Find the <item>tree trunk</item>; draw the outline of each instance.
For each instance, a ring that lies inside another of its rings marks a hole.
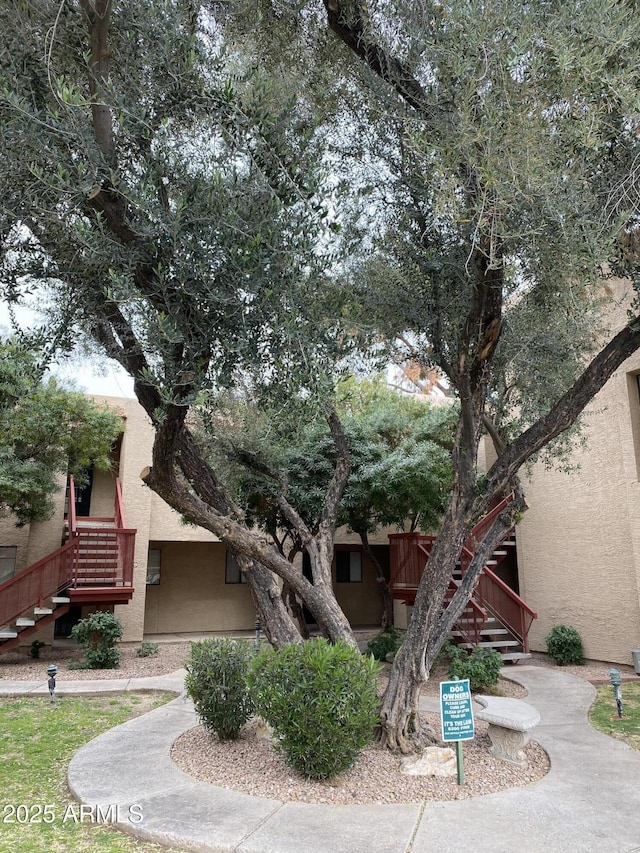
[[[393,626],[393,602],[390,585],[386,578],[381,565],[374,553],[369,542],[367,532],[358,532],[365,552],[376,571],[376,578],[383,604],[383,610],[381,622],[381,627],[383,631],[387,628]]]
[[[234,555],[240,567],[245,573],[256,612],[257,617],[268,640],[276,649],[284,645],[294,643],[301,643],[303,638],[285,604],[283,600],[279,583],[275,575],[255,560],[250,560],[237,552]]]
[[[312,586],[313,592],[304,597],[304,603],[312,612],[319,627],[332,642],[342,641],[347,645],[357,648],[357,644],[349,622],[337,602],[330,581],[328,585],[323,582]]]
[[[526,508],[523,491],[518,485],[514,498],[495,520],[475,550],[473,558],[458,589],[447,607],[443,610],[446,592],[457,560],[472,527],[473,514],[467,513],[465,520],[461,521],[452,515],[446,519],[439,537],[429,558],[418,592],[410,625],[405,640],[395,661],[381,710],[381,740],[391,747],[407,753],[422,745],[422,734],[417,714],[421,686],[426,682],[433,663],[473,593],[479,577],[491,554],[514,524],[516,516]],[[485,507],[492,502],[489,496],[483,496],[482,503]]]
[[[403,752],[411,752],[421,745],[421,727],[418,715],[418,705],[421,687],[427,680],[430,666],[439,650],[430,645],[438,633],[438,626],[446,593],[452,573],[466,537],[471,530],[472,522],[466,520],[467,514],[457,510],[457,501],[452,499],[439,536],[433,548],[418,589],[411,619],[403,644],[395,658],[380,712],[379,738],[383,744]]]
[[[282,597],[298,626],[301,636],[304,640],[309,639],[310,635],[309,629],[304,614],[304,609],[295,593],[288,584],[284,583],[283,588]]]

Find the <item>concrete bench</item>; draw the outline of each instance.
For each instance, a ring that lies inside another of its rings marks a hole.
[[[540,715],[536,709],[524,702],[513,698],[478,695],[474,698],[482,706],[481,710],[475,712],[475,718],[490,723],[488,732],[492,745],[489,751],[493,756],[513,763],[522,766],[526,765],[526,756],[523,750],[530,738],[530,732],[540,721]]]

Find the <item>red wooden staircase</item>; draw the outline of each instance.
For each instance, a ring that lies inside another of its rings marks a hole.
[[[61,547],[0,585],[0,654],[24,643],[30,636],[67,612],[72,605],[107,605],[128,603],[133,595],[133,568],[135,537],[136,530],[127,528],[124,519],[120,482],[115,480],[115,505],[113,517],[105,518],[86,517],[76,519],[74,482],[70,477],[69,492],[68,538]]]
[[[537,613],[495,572],[512,554],[515,561],[515,536],[512,528],[494,551],[481,573],[474,594],[452,631],[452,637],[460,646],[471,649],[476,646],[498,649],[505,661],[514,661],[529,657],[528,633]],[[411,533],[389,535],[392,597],[410,605],[414,603],[418,586],[436,537],[422,534]],[[480,543],[496,517],[508,503],[510,497],[502,501],[474,527],[464,546],[449,585],[447,603],[452,598],[473,557],[476,545]]]

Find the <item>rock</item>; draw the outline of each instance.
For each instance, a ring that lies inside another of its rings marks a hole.
[[[274,731],[272,727],[262,718],[258,718],[257,722],[256,733],[255,732],[256,739],[263,739],[271,741],[274,740]]]
[[[427,747],[421,755],[404,758],[401,763],[401,772],[407,775],[429,775],[437,777],[447,777],[457,775],[457,763],[455,753],[451,748]]]

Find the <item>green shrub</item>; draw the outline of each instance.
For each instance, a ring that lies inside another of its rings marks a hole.
[[[194,702],[196,712],[205,728],[210,732],[217,734],[220,740],[234,740],[253,711],[252,703],[247,688],[247,673],[253,650],[248,642],[224,639],[208,639],[192,644],[189,660],[186,665],[187,673],[185,685],[188,694]]]
[[[267,647],[254,658],[249,673],[249,685],[256,710],[273,728],[276,735],[275,746],[283,751],[288,764],[308,778],[324,779],[348,769],[354,762],[363,747],[373,739],[373,731],[378,719],[378,702],[376,688],[376,675],[378,666],[372,657],[361,655],[357,650],[343,643],[332,645],[322,638],[316,638],[299,645],[287,645],[276,651]]]
[[[392,627],[382,632],[368,642],[367,646],[367,650],[376,660],[383,661],[387,660],[387,655],[391,653],[395,654],[401,645],[404,637]]]
[[[143,641],[138,649],[136,649],[136,655],[139,657],[147,657],[155,655],[158,653],[158,645],[152,642],[148,641]]]
[[[583,660],[583,647],[581,638],[579,633],[575,628],[565,625],[555,625],[545,639],[549,655],[554,661],[560,665],[569,664],[582,664]]]
[[[29,654],[33,659],[40,659],[40,653],[41,649],[45,646],[45,643],[39,640],[34,640],[31,644]]]
[[[116,642],[122,637],[123,629],[121,622],[112,612],[98,611],[81,620],[72,628],[71,635],[73,639],[83,647],[86,668],[93,669],[109,669],[116,668],[120,661],[120,652],[116,647]]]
[[[475,692],[489,691],[496,686],[503,663],[501,655],[493,649],[476,646],[470,654],[465,650],[453,645],[448,650],[450,661],[448,673],[451,678],[470,679],[470,689]]]

